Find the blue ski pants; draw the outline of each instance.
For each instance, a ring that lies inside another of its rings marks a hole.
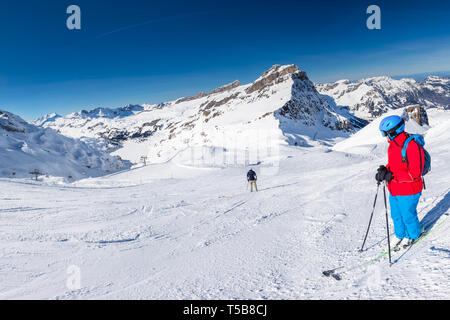
[[[417,214],[417,206],[422,192],[413,195],[403,196],[395,196],[389,195],[389,200],[391,212],[391,216],[394,223],[394,228],[397,238],[401,239],[405,238],[410,239],[417,239],[421,233],[421,225],[418,219]]]

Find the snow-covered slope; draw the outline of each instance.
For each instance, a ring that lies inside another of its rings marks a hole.
[[[430,128],[427,125],[421,126],[415,121],[409,117],[408,112],[403,108],[394,110],[390,111],[384,115],[374,120],[364,128],[353,135],[349,138],[335,144],[332,149],[338,151],[365,155],[370,154],[386,154],[387,148],[386,138],[381,135],[379,128],[380,123],[383,118],[392,115],[397,115],[402,117],[405,119],[406,125],[405,130],[412,134],[423,134]],[[433,109],[429,109],[430,112]]]
[[[75,113],[43,123],[43,127],[50,127],[65,135],[78,138],[83,137],[105,139],[109,142],[118,144],[121,148],[115,152],[123,158],[138,162],[142,156],[148,156],[147,162],[155,163],[167,161],[181,150],[202,147],[221,148],[227,140],[225,148],[229,150],[241,148],[240,142],[250,139],[255,132],[262,132],[276,144],[291,144],[304,145],[317,144],[336,137],[345,137],[361,124],[358,120],[344,109],[329,104],[327,99],[318,94],[312,82],[307,78],[306,73],[300,70],[294,65],[275,65],[252,83],[243,86],[237,81],[214,90],[207,94],[202,92],[195,96],[182,98],[159,105],[133,106],[119,109],[98,109]]]
[[[36,169],[44,175],[55,176],[67,178],[71,176],[70,180],[84,178],[91,176],[97,176],[129,167],[129,163],[90,147],[81,141],[63,136],[51,129],[38,127],[28,123],[14,114],[0,110],[0,177],[30,177],[30,172]]]
[[[432,232],[408,251],[393,256],[394,266],[389,266],[384,252],[387,246],[383,202],[380,194],[365,251],[359,253],[376,190],[374,174],[378,166],[386,162],[386,154],[369,152],[362,155],[333,151],[322,145],[311,148],[281,147],[278,171],[267,175],[263,164],[253,166],[258,174],[259,193],[251,193],[246,189],[245,168],[198,168],[182,166],[173,161],[138,168],[98,178],[81,180],[71,184],[55,186],[18,179],[0,179],[0,271],[0,299],[339,299],[448,299],[450,295],[450,266],[448,249],[450,245],[450,166],[450,111],[431,109],[428,113],[431,127],[426,132],[426,146],[432,157],[432,170],[427,176],[427,189],[423,192],[418,209],[420,219],[433,225]],[[352,268],[338,281],[323,276],[322,271],[341,266]],[[358,133],[365,137],[379,136],[379,132],[369,126]]]
[[[395,109],[409,105],[418,104],[424,107],[440,107],[446,109],[450,109],[450,78],[443,78],[435,76],[430,76],[420,82],[408,78],[397,80],[384,76],[364,79],[356,82],[352,82],[348,80],[342,80],[329,84],[316,84],[317,90],[322,94],[332,97],[338,105],[349,107],[350,111],[357,116],[364,119],[371,120],[390,110]]]

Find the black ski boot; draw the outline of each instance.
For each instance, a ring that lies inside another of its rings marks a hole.
[[[403,245],[407,245],[403,242],[405,242],[405,239],[400,239],[395,245],[393,249],[394,252],[397,252],[401,250],[402,246]]]

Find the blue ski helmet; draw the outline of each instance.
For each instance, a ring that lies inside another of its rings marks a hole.
[[[380,124],[379,128],[383,136],[387,136],[391,139],[394,139],[396,137],[405,130],[405,122],[403,118],[399,116],[393,115],[394,116],[389,116],[383,119]]]

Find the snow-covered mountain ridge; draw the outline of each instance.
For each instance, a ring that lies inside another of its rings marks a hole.
[[[347,80],[340,80],[334,83],[316,84],[316,89],[322,94],[327,95],[334,99],[337,105],[349,107],[350,112],[359,117],[367,120],[371,120],[390,110],[400,108],[409,105],[420,105],[424,107],[439,107],[445,109],[450,109],[450,78],[434,76],[429,76],[424,80],[419,82],[413,79],[406,78],[398,80],[386,76],[363,79],[355,82]]]
[[[246,132],[261,131],[270,132],[270,139],[281,144],[306,145],[338,136],[348,136],[355,128],[364,125],[361,120],[349,114],[347,110],[328,103],[327,99],[319,94],[305,72],[300,70],[294,65],[275,65],[252,83],[243,86],[237,81],[214,90],[207,94],[202,92],[195,96],[182,98],[158,105],[129,106],[117,109],[98,108],[91,111],[82,111],[44,122],[42,126],[52,128],[65,135],[77,138],[87,137],[105,140],[122,148],[116,153],[135,162],[147,154],[149,162],[164,162],[181,150],[200,146],[215,147],[223,147],[224,134],[228,140],[242,140]]]
[[[112,172],[129,167],[129,163],[123,161],[119,158],[93,148],[81,141],[61,135],[51,129],[39,127],[28,123],[15,114],[0,110],[0,177],[30,177],[30,172],[36,169],[41,173],[47,175],[75,179],[85,178],[90,176],[94,177],[103,175],[107,172]]]

